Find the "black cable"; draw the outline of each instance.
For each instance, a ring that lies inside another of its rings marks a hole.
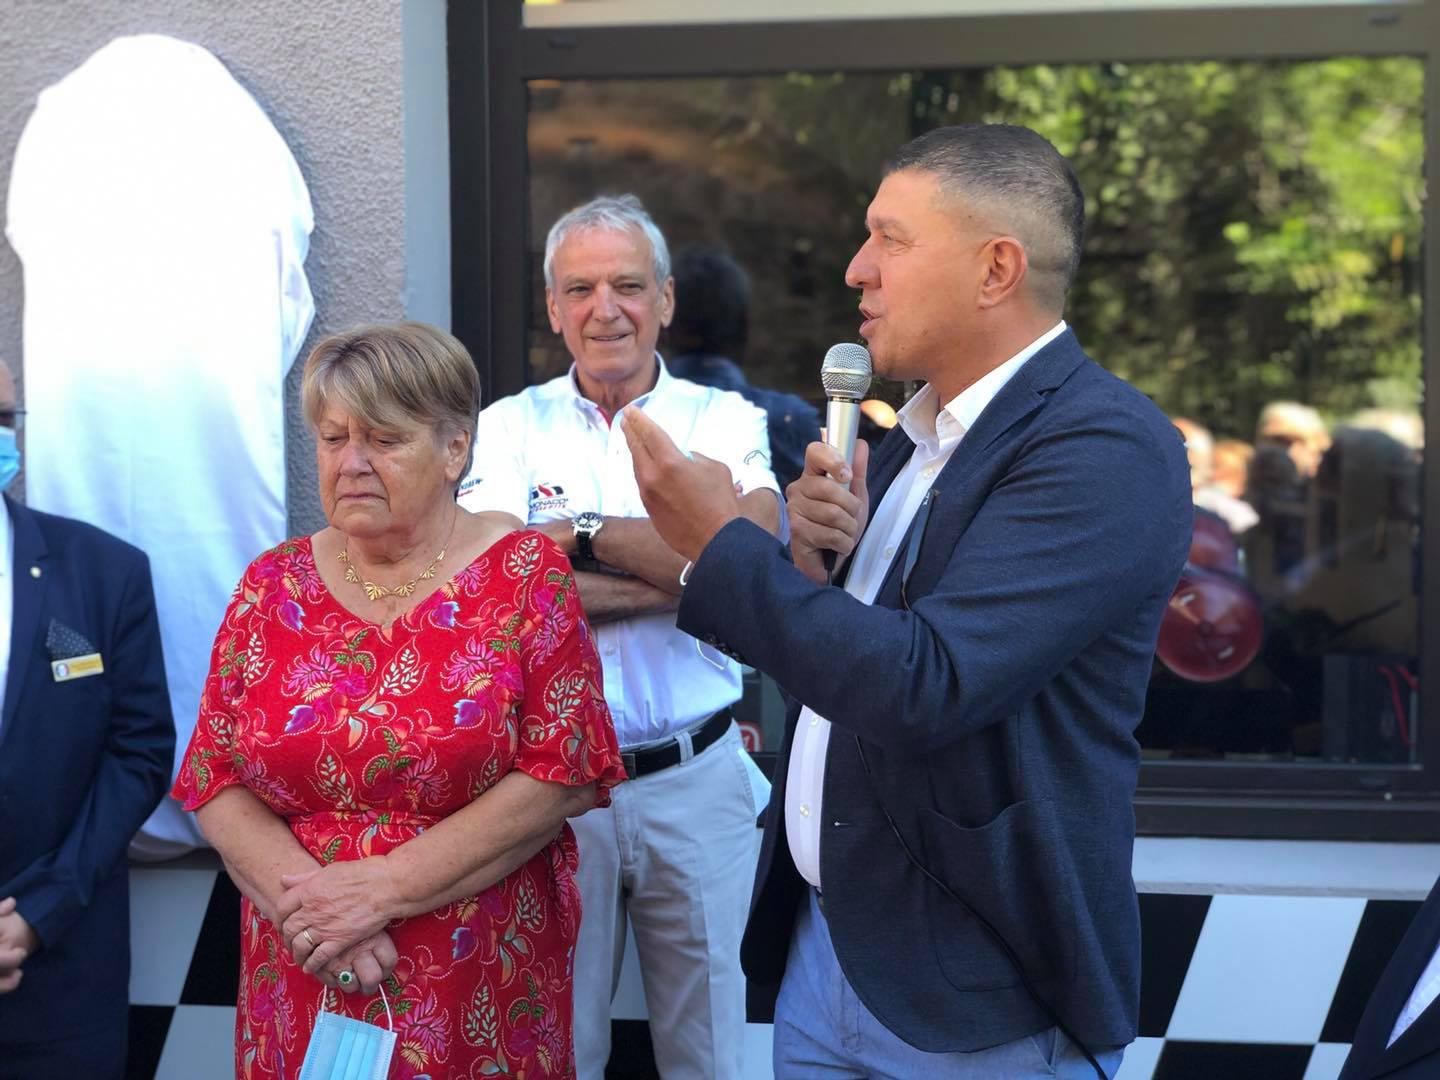
[[[1079,1049],[1094,1069],[1099,1080],[1111,1080],[1088,1047],[1064,1022],[1056,1010],[1035,990],[1015,952],[997,929],[965,900],[954,892],[917,857],[904,837],[882,798],[859,737],[854,736],[862,766],[871,784],[878,806],[911,864],[977,921],[1000,949],[1017,973],[1023,987],[1036,1005],[1065,1037]]]

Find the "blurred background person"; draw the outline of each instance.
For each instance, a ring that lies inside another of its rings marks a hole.
[[[1264,406],[1257,424],[1256,448],[1274,447],[1284,451],[1289,456],[1300,478],[1307,481],[1315,476],[1320,459],[1330,444],[1330,437],[1325,422],[1313,407],[1292,401],[1275,401]]]
[[[1296,590],[1290,606],[1322,613],[1333,636],[1323,643],[1351,654],[1381,652],[1407,659],[1414,651],[1418,609],[1418,542],[1420,465],[1413,449],[1370,423],[1389,425],[1390,418],[1364,412],[1337,427],[1316,475],[1314,504],[1315,548],[1302,588]]]
[[[1368,409],[1336,427],[1309,483],[1302,482],[1291,458],[1274,446],[1259,448],[1252,466],[1254,488],[1264,499],[1264,521],[1246,537],[1250,577],[1267,601],[1266,664],[1294,697],[1292,744],[1299,750],[1337,761],[1354,760],[1400,762],[1413,760],[1417,646],[1419,555],[1419,461],[1415,450],[1370,423],[1405,432],[1404,418]],[[1281,576],[1274,575],[1281,554],[1292,561]]]
[[[1313,518],[1313,483],[1322,458],[1331,441],[1326,424],[1314,408],[1294,401],[1274,401],[1263,407],[1257,424],[1255,450],[1249,465],[1245,498],[1261,519],[1245,536],[1246,565],[1251,581],[1266,601],[1282,601],[1303,584],[1308,561],[1316,552],[1316,534]]]
[[[261,554],[245,573],[219,630],[198,723],[174,793],[191,809],[242,893],[242,965],[236,1021],[236,1075],[294,1080],[320,1005],[368,1022],[385,1018],[380,1001],[328,993],[326,987],[371,994],[386,977],[397,1040],[395,1062],[438,1077],[507,1072],[543,1077],[572,1075],[570,967],[579,918],[575,842],[565,818],[585,811],[624,776],[602,692],[600,664],[563,554],[506,515],[466,513],[453,496],[472,459],[480,387],[472,360],[454,337],[420,323],[358,329],[322,340],[305,363],[303,413],[315,432],[321,500],[330,526]],[[490,1003],[495,1021],[488,1031],[464,1039],[463,1012],[478,1000]]]
[[[1254,526],[1260,518],[1255,510],[1241,498],[1230,494],[1215,482],[1215,444],[1211,431],[1197,422],[1185,417],[1175,417],[1172,421],[1183,435],[1191,474],[1193,504],[1220,517],[1234,534],[1239,535]]]
[[[1412,409],[1376,407],[1360,410],[1346,422],[1345,426],[1382,432],[1412,452],[1418,460],[1424,449],[1424,422],[1418,411]]]
[[[1254,454],[1253,446],[1239,439],[1222,439],[1215,442],[1212,458],[1211,482],[1219,491],[1232,498],[1243,499],[1247,485],[1250,462]]]
[[[675,311],[668,332],[673,355],[667,362],[671,374],[709,387],[737,392],[766,412],[772,468],[782,491],[802,473],[806,446],[819,438],[819,411],[800,396],[750,385],[742,370],[748,337],[751,284],[748,274],[725,250],[708,247],[691,247],[677,251],[672,270],[675,283]]]
[[[6,495],[6,521],[0,531],[0,744],[0,1035],[0,1079],[53,1080],[57,1077],[116,1078],[124,1073],[127,1046],[130,949],[128,843],[165,794],[175,741],[148,558],[137,549],[85,523],[31,510]],[[11,371],[0,363],[0,488],[9,487],[21,464],[15,436],[20,416]]]

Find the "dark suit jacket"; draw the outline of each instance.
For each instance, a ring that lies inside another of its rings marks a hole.
[[[731,522],[711,541],[694,568],[679,611],[679,626],[773,675],[787,692],[833,722],[825,773],[820,861],[826,913],[838,960],[860,999],[898,1036],[926,1051],[974,1051],[1046,1029],[1051,1023],[1026,995],[1009,961],[974,919],[910,864],[885,817],[887,810],[916,855],[1008,939],[1036,987],[1091,1047],[1127,1044],[1137,1033],[1139,926],[1131,863],[1139,750],[1132,733],[1141,716],[1160,618],[1187,553],[1192,512],[1186,455],[1175,427],[1147,398],[1087,359],[1068,330],[1025,363],[968,431],[934,485],[937,496],[902,606],[898,554],[873,606],[805,579],[768,535],[745,521]],[[795,710],[780,753],[742,958],[750,977],[772,983],[782,976],[802,883],[788,851],[782,809]],[[879,447],[869,469],[870,505],[875,508],[914,447],[898,427]]]
[[[1432,1003],[1388,1050],[1386,1044],[1400,1014],[1440,941],[1440,882],[1436,883],[1390,960],[1373,993],[1355,1033],[1352,1048],[1341,1074],[1341,1080],[1429,1080],[1440,1075],[1440,999]]]
[[[167,790],[175,740],[148,562],[141,551],[89,525],[32,510],[5,498],[14,529],[12,634],[0,732],[0,898],[15,895],[20,913],[38,933],[42,947],[25,962],[18,990],[0,997],[0,1041],[50,1042],[126,1021],[129,968],[127,844]],[[104,674],[56,682],[47,641],[52,621],[81,635],[102,655]]]

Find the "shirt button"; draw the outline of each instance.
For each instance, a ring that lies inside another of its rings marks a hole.
[[[812,716],[809,726],[813,728],[818,726],[820,717],[816,716]]]
[[[607,645],[604,649],[604,654],[608,656],[614,656],[617,651],[615,645]]]
[[[806,817],[810,816],[810,809],[808,804],[802,803],[799,808],[801,816]]]
[[[922,470],[922,476],[928,479],[935,475],[936,469],[934,465],[931,465]]]
[[[893,559],[896,549],[893,545],[885,547],[884,555],[887,560]]]

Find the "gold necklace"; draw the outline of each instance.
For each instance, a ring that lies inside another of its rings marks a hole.
[[[347,582],[360,585],[370,601],[375,601],[391,595],[402,598],[407,598],[411,596],[420,582],[433,578],[438,567],[445,558],[446,549],[442,548],[437,556],[420,575],[396,587],[387,587],[361,578],[350,559],[347,543],[336,556],[345,566],[344,578]]]

